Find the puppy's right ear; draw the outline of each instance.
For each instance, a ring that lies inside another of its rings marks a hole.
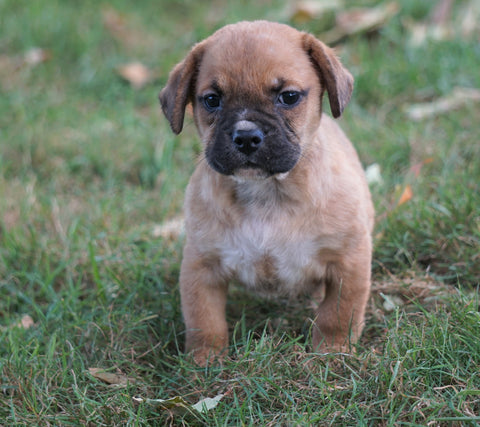
[[[187,104],[193,101],[196,77],[205,49],[205,43],[201,42],[193,47],[185,59],[174,67],[170,74],[166,85],[159,94],[159,98],[161,105],[163,111],[170,124],[172,130],[175,134],[179,134],[183,127],[185,111]]]

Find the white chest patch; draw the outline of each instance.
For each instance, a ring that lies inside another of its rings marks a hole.
[[[287,294],[292,295],[302,292],[315,279],[319,279],[323,274],[325,268],[318,259],[319,243],[312,236],[294,229],[289,235],[285,230],[279,230],[276,222],[272,222],[250,220],[243,223],[239,228],[228,231],[222,239],[220,247],[218,248],[223,269],[231,274],[245,286],[263,294]]]

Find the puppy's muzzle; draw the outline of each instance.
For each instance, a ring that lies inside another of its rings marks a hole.
[[[249,121],[243,120],[237,123],[232,134],[232,141],[236,149],[243,154],[248,156],[252,154],[263,144],[264,140],[264,133],[258,127],[255,123]]]

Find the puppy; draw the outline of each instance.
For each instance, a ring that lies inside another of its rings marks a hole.
[[[202,366],[212,357],[220,357],[228,344],[228,330],[225,314],[228,284],[234,279],[250,290],[266,296],[293,296],[307,293],[316,307],[312,329],[313,351],[347,351],[361,334],[370,286],[373,218],[374,214],[369,190],[356,151],[332,118],[322,114],[322,96],[327,92],[333,117],[339,117],[350,99],[353,87],[353,77],[341,64],[331,49],[311,35],[277,23],[254,21],[225,26],[205,40],[195,45],[186,58],[175,67],[159,97],[163,111],[175,134],[181,133],[186,106],[192,103],[194,119],[204,146],[204,155],[197,166],[186,191],[185,210],[187,235],[180,275],[181,304],[186,327],[186,350],[192,352],[196,362]]]

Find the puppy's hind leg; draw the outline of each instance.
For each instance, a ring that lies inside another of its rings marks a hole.
[[[182,263],[180,275],[180,287],[182,311],[186,328],[186,351],[192,353],[195,361],[198,365],[205,366],[210,359],[221,358],[223,352],[228,345],[228,328],[225,313],[228,286],[226,282],[220,280],[219,274],[215,274],[214,261],[204,259],[194,256],[193,252],[187,245],[184,250],[184,257]]]

